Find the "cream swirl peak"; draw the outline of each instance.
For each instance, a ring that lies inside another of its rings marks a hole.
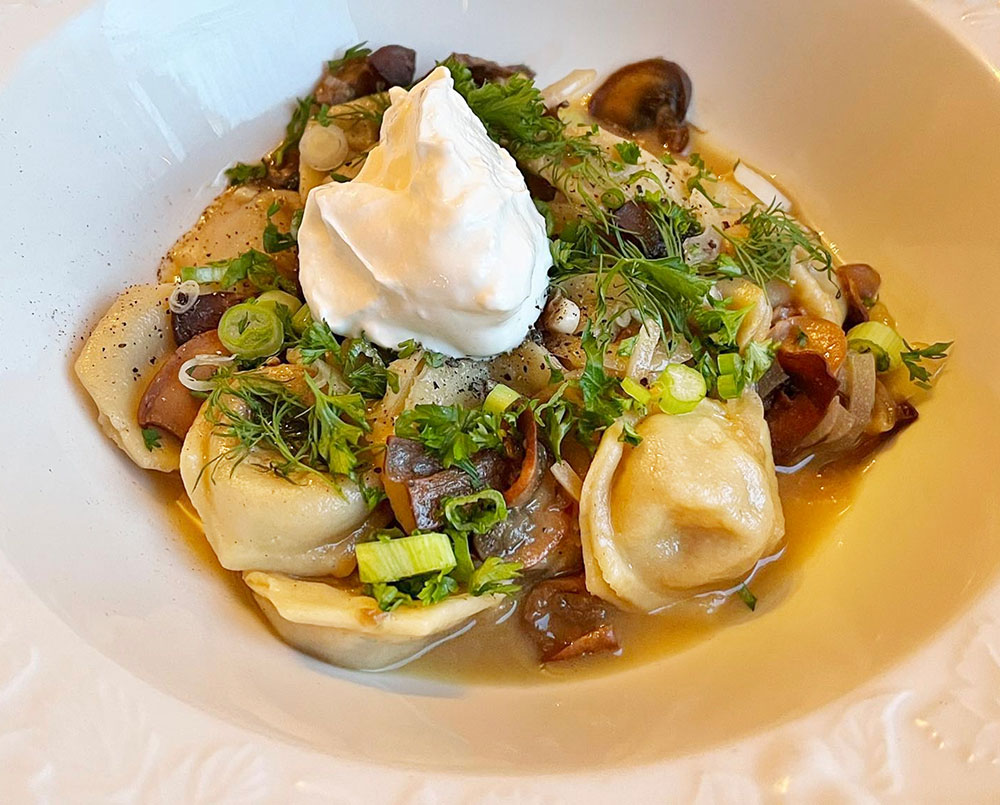
[[[489,138],[483,125],[454,88],[450,72],[441,65],[410,90],[390,89],[391,106],[384,115],[381,138],[354,181],[320,185],[309,194],[299,236],[300,281],[311,311],[339,334],[356,336],[363,332],[374,342],[390,349],[411,338],[431,349],[453,356],[489,356],[519,346],[544,304],[551,260],[544,220],[536,208],[513,158]]]

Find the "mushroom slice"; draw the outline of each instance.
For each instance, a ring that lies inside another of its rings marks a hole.
[[[630,133],[655,129],[661,142],[672,151],[682,151],[688,140],[688,130],[684,121],[692,93],[691,81],[686,72],[676,63],[660,58],[653,58],[626,65],[608,77],[594,93],[589,103],[589,111],[596,119]]]
[[[271,456],[264,451],[255,451],[241,461],[231,451],[236,445],[234,440],[218,432],[220,428],[207,419],[205,406],[186,435],[179,465],[184,486],[204,526],[205,534],[223,567],[232,570],[265,569],[305,576],[344,575],[353,571],[355,532],[369,518],[369,509],[358,484],[338,475],[335,485],[316,474],[302,473],[286,479],[270,469]]]
[[[857,263],[839,266],[836,270],[837,277],[847,302],[847,314],[844,323],[845,329],[870,319],[870,309],[877,303],[881,280],[879,273],[869,265]]]
[[[181,368],[186,361],[200,355],[229,355],[219,339],[215,329],[202,333],[185,342],[166,359],[144,393],[138,407],[137,416],[139,425],[143,427],[156,427],[172,434],[182,441],[197,416],[203,401],[192,395],[189,389],[182,384],[178,376]]]
[[[334,665],[361,670],[383,670],[408,662],[442,642],[463,632],[473,624],[475,616],[498,607],[505,597],[500,595],[456,595],[427,607],[400,607],[390,612],[380,611],[374,598],[363,594],[359,586],[298,579],[279,573],[253,571],[244,573],[243,577],[258,604],[279,635],[292,646]]]
[[[98,421],[105,433],[141,468],[170,472],[178,468],[180,444],[167,435],[160,440],[160,446],[148,450],[137,416],[140,401],[150,380],[158,371],[162,360],[173,350],[167,301],[175,285],[135,285],[121,294],[94,328],[74,366],[78,378],[96,404],[99,412]]]
[[[594,594],[622,608],[649,612],[741,578],[762,558],[774,550],[784,534],[784,524],[768,434],[759,397],[751,391],[725,404],[706,399],[688,415],[655,414],[636,426],[642,441],[633,448],[620,443],[621,423],[606,430],[584,483],[580,503],[580,522],[587,588]]]

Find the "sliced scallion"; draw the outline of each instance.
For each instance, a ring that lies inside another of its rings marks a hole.
[[[906,348],[905,343],[895,330],[878,321],[867,321],[854,326],[847,334],[848,347],[858,352],[870,352],[875,356],[877,372],[885,372],[898,368],[902,364],[901,354]]]
[[[740,355],[735,353],[724,353],[719,355],[717,361],[720,375],[739,375],[742,369],[742,359]]]
[[[202,284],[218,283],[222,281],[226,271],[226,267],[220,265],[210,266],[186,266],[181,269],[181,281],[192,281]]]
[[[269,305],[273,307],[277,305],[284,305],[288,310],[290,315],[294,316],[301,308],[303,304],[301,300],[291,294],[281,290],[270,290],[262,293],[257,297],[257,304]]]
[[[506,520],[508,512],[503,494],[494,489],[484,489],[477,492],[462,496],[446,499],[443,504],[443,511],[446,521],[456,530],[463,533],[472,532],[480,534],[486,533],[495,525]]]
[[[717,377],[716,386],[719,397],[725,400],[738,398],[742,395],[742,390],[739,377],[733,374],[724,374]]]
[[[355,548],[360,580],[365,583],[392,582],[430,572],[447,571],[456,566],[456,559],[451,540],[447,535],[439,533],[424,533],[383,541],[360,543]]]
[[[291,325],[296,334],[300,336],[310,327],[314,320],[313,320],[309,306],[303,303],[296,313],[292,316]]]
[[[621,382],[621,388],[626,394],[643,406],[647,406],[652,396],[650,391],[630,377],[626,377]]]
[[[506,385],[497,383],[491,390],[487,396],[483,404],[483,409],[487,412],[493,414],[500,414],[508,408],[520,398],[520,394]]]
[[[680,364],[671,364],[663,372],[655,385],[660,390],[659,404],[662,411],[669,414],[682,414],[692,411],[705,396],[707,392],[707,387],[704,378],[700,372],[690,367]]]
[[[228,308],[220,320],[218,327],[218,338],[230,352],[242,359],[252,359],[270,356],[278,352],[284,341],[284,329],[272,306],[246,302]]]

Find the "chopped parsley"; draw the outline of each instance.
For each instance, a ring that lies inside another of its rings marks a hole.
[[[418,404],[414,408],[403,411],[397,419],[395,425],[395,435],[419,442],[446,467],[458,466],[476,481],[480,481],[478,473],[471,460],[472,456],[482,450],[501,450],[504,446],[504,439],[512,432],[515,413],[510,409],[500,414],[489,413],[481,408],[465,408],[459,405]]]
[[[311,94],[303,98],[296,100],[296,106],[286,128],[285,136],[282,142],[272,154],[271,157],[275,166],[279,167],[283,166],[290,152],[297,147],[305,130],[306,125],[310,117],[315,100]]]
[[[637,165],[641,155],[640,147],[635,142],[625,141],[615,145],[616,150],[621,159],[625,164],[632,165]]]
[[[162,447],[161,440],[161,433],[155,428],[142,428],[141,432],[145,448],[151,452]]]
[[[909,374],[909,380],[925,390],[930,387],[931,376],[929,371],[923,364],[923,360],[941,360],[947,357],[947,352],[954,342],[938,342],[923,348],[916,349],[904,341],[907,350],[901,352],[900,357]]]
[[[696,169],[696,173],[688,179],[686,185],[689,192],[697,190],[711,203],[713,207],[721,208],[723,205],[715,201],[705,188],[703,183],[706,181],[717,182],[717,178],[707,167],[702,157],[697,153],[692,153],[689,158],[690,164]]]
[[[262,160],[258,163],[250,164],[238,162],[231,167],[225,170],[225,174],[229,180],[230,186],[236,186],[264,179],[267,175],[268,171],[268,167],[265,161]]]
[[[349,63],[355,61],[365,58],[372,53],[372,50],[366,46],[368,42],[364,41],[347,48],[341,57],[327,62],[328,69],[331,73],[335,73]]]
[[[281,202],[274,200],[267,210],[267,218],[268,222],[262,234],[262,242],[265,252],[272,254],[287,250],[297,246],[297,237],[303,214],[303,209],[296,209],[292,215],[290,229],[287,233],[280,232],[272,220],[273,216],[281,210]]]
[[[279,273],[272,256],[252,248],[234,258],[209,262],[206,266],[188,266],[181,269],[181,280],[193,280],[203,284],[216,282],[224,288],[230,288],[245,280],[260,291],[279,289],[292,293],[296,291],[295,283]]]

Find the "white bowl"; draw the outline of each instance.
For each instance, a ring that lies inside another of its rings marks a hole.
[[[339,757],[428,769],[518,774],[644,764],[708,749],[789,720],[853,690],[928,642],[996,580],[998,549],[997,415],[1000,269],[997,185],[1000,176],[1000,86],[995,75],[914,5],[906,2],[586,2],[422,3],[300,1],[279,12],[274,3],[114,0],[88,6],[33,47],[14,39],[0,100],[0,186],[6,190],[0,237],[6,249],[0,319],[1,558],[81,639],[155,688],[230,723]],[[362,39],[417,47],[421,67],[455,49],[536,66],[542,83],[577,67],[607,68],[661,53],[685,66],[695,85],[694,121],[718,142],[779,178],[844,257],[873,263],[885,276],[884,295],[908,334],[957,342],[953,360],[920,417],[868,470],[853,509],[788,578],[783,595],[743,624],[656,663],[599,678],[522,687],[445,685],[395,674],[361,675],[325,667],[278,642],[233,581],[168,517],[163,484],[135,468],[98,430],[90,403],[71,378],[70,364],[91,324],[124,285],[152,280],[159,257],[219,189],[218,175],[233,159],[254,159],[279,137],[292,95],[307,91],[323,60]],[[0,34],[0,41],[52,22],[40,12]]]

